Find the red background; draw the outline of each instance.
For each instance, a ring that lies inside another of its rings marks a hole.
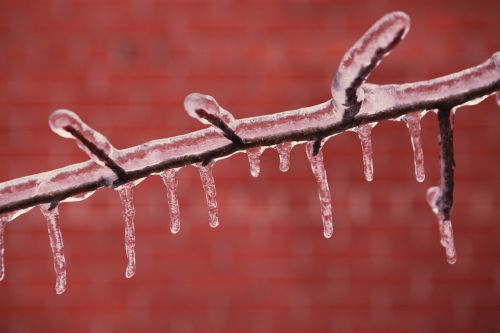
[[[333,198],[335,234],[329,241],[323,237],[316,186],[302,145],[294,149],[289,173],[279,172],[277,153],[269,150],[263,155],[261,178],[251,179],[245,155],[239,154],[216,164],[214,170],[222,226],[213,231],[208,225],[206,206],[196,169],[186,167],[179,175],[181,230],[177,235],[170,234],[166,195],[160,177],[151,177],[136,188],[137,274],[126,280],[121,209],[117,194],[109,189],[100,190],[87,201],[61,205],[60,212],[68,269],[68,291],[56,296],[46,224],[36,208],[8,225],[6,233],[6,277],[0,284],[0,332],[472,332],[500,332],[500,227],[498,213],[500,202],[500,144],[498,137],[500,111],[491,97],[478,106],[467,107],[458,112],[455,123],[456,195],[453,219],[458,262],[450,267],[439,244],[436,220],[425,202],[425,189],[438,183],[438,146],[435,114],[425,116],[422,125],[427,178],[423,184],[415,182],[409,137],[403,123],[383,122],[373,132],[375,179],[371,184],[363,180],[360,145],[354,133],[345,133],[327,142],[324,153]],[[383,13],[404,9],[412,19],[412,29],[406,38],[371,76],[370,82],[391,83],[428,79],[478,64],[500,49],[499,1],[375,1],[181,1],[1,0],[0,7],[0,180],[4,181],[89,159],[75,144],[51,133],[46,121],[54,108],[70,108],[120,148],[203,128],[183,111],[182,102],[187,93],[200,92],[212,95],[237,117],[256,116],[315,104],[330,99],[330,83],[342,55]]]

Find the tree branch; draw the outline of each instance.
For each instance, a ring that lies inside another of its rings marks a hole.
[[[80,143],[84,144],[84,149],[94,149],[89,145],[85,145],[85,140],[95,144],[109,159],[104,156],[91,156],[92,160],[47,172],[12,180],[0,184],[0,214],[10,213],[11,219],[40,204],[56,204],[60,202],[82,200],[101,187],[117,187],[128,182],[137,182],[151,174],[159,173],[165,170],[200,163],[204,165],[213,160],[224,158],[241,151],[256,147],[276,145],[287,141],[302,142],[314,142],[313,155],[318,153],[324,138],[361,125],[399,117],[405,114],[422,110],[447,109],[477,100],[500,90],[500,51],[481,64],[463,71],[431,80],[405,84],[385,85],[362,84],[368,75],[384,55],[402,39],[409,26],[409,21],[404,13],[393,13],[385,16],[370,29],[344,57],[334,82],[333,89],[337,83],[342,89],[332,91],[334,98],[315,106],[263,116],[237,120],[227,111],[221,108],[212,97],[193,93],[185,99],[185,108],[189,114],[212,127],[183,135],[148,142],[141,145],[121,150],[115,150],[107,139],[87,126],[76,116],[64,112],[56,113],[51,128],[63,137],[71,137],[70,133],[61,130],[61,124],[74,124],[81,129]],[[356,103],[360,102],[355,111],[346,116],[346,99],[352,100],[354,90]]]

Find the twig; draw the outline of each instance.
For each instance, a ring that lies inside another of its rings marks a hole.
[[[99,148],[92,142],[91,142],[77,130],[70,126],[65,126],[64,129],[72,135],[80,142],[86,147],[87,147],[89,151],[101,161],[110,169],[114,172],[121,181],[125,182],[128,180],[126,172],[109,157],[103,150]]]
[[[199,117],[207,120],[214,126],[220,129],[221,129],[224,134],[224,136],[230,140],[234,143],[238,145],[243,145],[243,142],[241,138],[220,118],[216,116],[209,114],[206,110],[202,109],[196,109],[196,112]]]
[[[439,210],[442,215],[444,220],[450,220],[450,213],[453,202],[454,178],[454,170],[455,166],[453,144],[453,129],[451,108],[444,106],[438,110],[438,116],[440,136],[439,135],[440,149],[441,173],[440,194],[437,200],[437,205]]]
[[[358,90],[385,55],[386,56],[404,38],[409,29],[410,19],[404,12],[395,12],[386,15],[370,28],[363,36],[343,57],[332,85],[332,94],[337,111],[343,111],[343,118],[350,121],[360,110],[362,99],[358,94]],[[380,38],[380,36],[387,36],[387,38]]]

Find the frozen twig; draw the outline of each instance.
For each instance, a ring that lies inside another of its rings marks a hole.
[[[104,136],[87,125],[73,112],[59,109],[50,116],[49,123],[52,130],[62,137],[75,139],[78,145],[92,160],[62,168],[9,181],[0,184],[0,281],[3,277],[3,232],[6,224],[35,206],[39,206],[47,220],[56,274],[56,291],[61,294],[66,288],[66,267],[62,237],[58,221],[59,202],[84,200],[101,187],[114,187],[118,192],[122,203],[125,226],[125,248],[128,261],[125,277],[133,277],[136,269],[133,188],[149,175],[159,173],[166,185],[171,220],[170,229],[175,234],[180,228],[176,173],[185,165],[195,165],[200,174],[209,212],[209,224],[213,227],[219,226],[215,184],[212,173],[212,167],[216,160],[228,157],[237,152],[247,152],[252,176],[257,177],[260,171],[259,160],[261,153],[268,147],[275,147],[280,155],[280,169],[285,172],[289,169],[291,148],[298,143],[306,143],[306,153],[317,182],[325,238],[333,235],[333,214],[330,190],[323,161],[322,144],[330,136],[348,130],[357,132],[361,140],[366,180],[371,181],[373,176],[371,129],[379,121],[390,119],[403,119],[408,126],[414,151],[415,171],[418,182],[424,180],[423,155],[420,143],[420,119],[423,111],[438,110],[441,154],[441,185],[428,190],[427,200],[438,219],[441,242],[446,251],[448,263],[457,262],[450,214],[453,201],[454,174],[452,115],[452,109],[465,104],[473,104],[500,90],[500,51],[480,65],[452,74],[431,80],[405,84],[379,85],[364,83],[372,70],[404,37],[409,29],[409,18],[405,13],[395,12],[386,15],[373,25],[344,56],[332,84],[332,99],[318,105],[285,112],[237,120],[231,113],[220,106],[212,96],[195,93],[187,96],[183,104],[187,114],[212,127],[183,135],[148,142],[141,145],[121,150],[116,150]]]
[[[438,222],[440,237],[440,243],[445,249],[448,263],[453,264],[457,261],[456,256],[451,218],[451,210],[453,202],[454,178],[454,171],[455,165],[453,147],[453,119],[452,108],[449,106],[443,106],[438,110],[440,154],[441,176],[440,185],[429,188],[427,192],[427,200],[431,208],[438,218]]]
[[[380,62],[405,36],[409,30],[410,20],[406,14],[401,12],[394,12],[385,15],[366,32],[343,57],[332,85],[332,93],[334,104],[338,112],[342,113],[344,119],[351,119],[359,112],[362,102],[362,96],[358,91],[361,86],[369,75]]]
[[[123,169],[128,180],[133,181],[164,170],[225,157],[239,151],[254,147],[275,145],[285,141],[314,141],[365,124],[395,118],[416,111],[438,109],[445,105],[460,105],[491,94],[500,90],[500,53],[495,53],[492,57],[477,67],[429,81],[423,81],[411,84],[391,85],[369,85],[366,89],[363,105],[358,115],[351,119],[344,119],[333,111],[332,100],[312,107],[263,116],[238,120],[237,135],[242,138],[243,145],[229,140],[217,130],[210,128],[175,137],[148,142],[142,145],[118,151],[116,161]],[[51,171],[17,179],[0,184],[0,214],[25,209],[44,203],[59,202],[79,194],[92,191],[110,185],[121,185],[113,171],[92,161],[87,161]],[[255,129],[260,129],[259,135],[255,135]]]
[[[74,113],[68,110],[56,110],[49,118],[49,124],[52,130],[57,134],[66,138],[72,138],[76,140],[79,147],[83,150],[97,163],[106,166],[115,173],[118,178],[122,183],[126,183],[128,179],[126,172],[111,158],[116,155],[116,150],[109,142],[107,138],[87,125]]]
[[[441,172],[440,194],[437,203],[439,211],[445,220],[450,220],[450,213],[453,202],[454,178],[454,170],[455,166],[453,144],[453,134],[452,113],[450,107],[443,107],[438,110],[439,131],[440,131],[439,139],[440,147],[440,160]]]
[[[107,186],[117,187],[126,182],[136,181],[154,173],[159,173],[165,170],[200,163],[206,164],[213,160],[224,158],[240,151],[258,147],[273,146],[287,141],[302,142],[314,141],[319,143],[321,139],[361,125],[399,117],[412,112],[457,106],[500,91],[500,54],[498,52],[481,64],[457,73],[431,80],[405,84],[385,85],[363,84],[356,90],[362,91],[361,105],[358,112],[346,118],[334,105],[339,103],[331,99],[324,103],[311,107],[268,115],[237,120],[212,99],[204,95],[196,95],[185,103],[188,113],[207,123],[216,126],[187,134],[148,142],[141,145],[121,150],[115,150],[103,136],[96,132],[89,131],[85,124],[80,132],[110,157],[114,164],[100,157],[80,138],[80,142],[88,151],[93,160],[46,172],[9,181],[0,184],[0,214],[17,211],[16,216],[36,205],[66,201],[80,200],[85,194]],[[403,36],[407,29],[404,16],[396,12],[396,20],[385,24],[385,17],[367,32],[375,37],[380,29],[389,29],[392,36]],[[371,39],[371,43],[357,42],[366,46],[365,50],[382,48],[385,52],[393,46],[391,42],[383,42],[388,36],[378,34],[382,41]],[[64,133],[66,137],[77,137],[60,126],[57,130],[59,134]],[[314,145],[313,155],[319,151],[319,145]],[[211,123],[207,115],[217,116]],[[355,47],[349,53],[355,59]],[[353,82],[350,78],[338,82]],[[356,68],[364,67],[363,61]],[[365,79],[368,74],[359,76]],[[204,110],[207,114],[195,111]],[[119,171],[115,164],[124,171]]]
[[[210,124],[219,129],[223,134],[227,138],[237,145],[243,145],[243,141],[235,132],[231,127],[235,122],[234,116],[226,110],[220,107],[216,101],[212,96],[196,93],[192,93],[185,98],[184,105],[188,114],[194,118],[205,124]]]

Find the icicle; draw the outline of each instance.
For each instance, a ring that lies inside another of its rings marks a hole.
[[[438,218],[438,222],[440,235],[440,243],[445,249],[448,264],[454,264],[457,260],[456,256],[456,252],[454,242],[453,234],[452,225],[450,220],[445,220],[439,209],[437,202],[439,198],[440,194],[440,188],[436,186],[428,189],[427,194],[427,201],[431,208]]]
[[[169,209],[170,219],[170,229],[173,234],[178,233],[180,229],[180,225],[179,206],[176,192],[177,192],[178,181],[177,180],[177,169],[170,169],[159,173],[162,178],[167,189],[167,196]]]
[[[61,232],[58,219],[59,215],[58,206],[52,207],[49,205],[41,205],[40,209],[47,222],[50,244],[52,251],[54,263],[54,268],[56,275],[56,284],[55,289],[57,294],[62,294],[66,289],[66,263],[64,255],[64,246]]]
[[[4,217],[0,218],[0,281],[2,281],[5,275],[4,255],[4,235],[5,227],[7,223],[8,222],[2,218]]]
[[[324,231],[323,231],[325,238],[330,238],[333,233],[333,222],[332,213],[331,196],[328,184],[327,179],[326,171],[324,166],[322,153],[321,150],[315,155],[313,155],[314,147],[314,142],[308,142],[306,147],[306,151],[308,159],[309,159],[312,171],[316,179],[318,186],[318,191],[320,202],[322,217]]]
[[[213,163],[211,161],[208,165],[202,166],[201,164],[197,165],[199,172],[202,184],[205,194],[208,208],[209,220],[209,225],[214,228],[219,225],[217,204],[216,197],[216,190],[214,180],[212,173],[212,167]]]
[[[125,224],[125,248],[128,262],[125,274],[126,278],[131,278],[135,273],[136,269],[135,250],[135,228],[134,226],[135,210],[133,202],[133,184],[128,183],[116,188],[119,194],[122,206],[122,211]]]
[[[424,157],[421,144],[421,132],[420,115],[417,113],[409,113],[404,118],[410,134],[412,145],[414,153],[414,163],[416,179],[419,182],[423,182],[425,178],[424,161]]]
[[[252,177],[256,178],[259,176],[260,172],[260,157],[263,151],[263,149],[259,147],[255,148],[251,148],[246,150],[246,153],[248,157],[250,168],[250,172],[252,176]]]
[[[5,265],[4,261],[5,247],[5,229],[8,223],[16,218],[21,215],[32,209],[33,207],[28,208],[19,210],[1,215],[0,216],[0,281],[4,280],[5,274]]]
[[[371,137],[372,126],[368,124],[366,125],[361,125],[354,129],[358,135],[361,142],[363,157],[364,171],[365,179],[370,182],[373,180],[373,153]]]
[[[290,163],[290,153],[293,146],[291,142],[285,142],[281,143],[276,146],[276,150],[278,151],[280,162],[279,167],[282,172],[284,172],[288,171]]]
[[[448,264],[452,264],[456,263],[457,258],[456,257],[456,252],[454,244],[452,225],[450,220],[439,220],[440,238],[440,243],[445,249]]]

